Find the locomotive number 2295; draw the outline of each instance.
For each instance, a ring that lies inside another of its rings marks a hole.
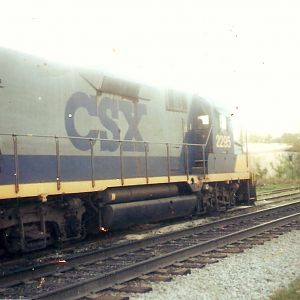
[[[230,136],[222,135],[216,135],[216,147],[221,148],[230,148],[232,144]]]

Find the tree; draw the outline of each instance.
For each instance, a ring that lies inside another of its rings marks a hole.
[[[289,155],[280,157],[278,162],[275,166],[272,162],[271,166],[275,172],[275,176],[279,178],[286,179],[292,179],[292,180],[300,178],[300,153],[290,153]]]
[[[262,168],[259,162],[256,162],[255,167],[255,172],[256,178],[260,179],[266,177],[268,172],[267,168]]]
[[[288,174],[290,165],[290,163],[287,157],[280,156],[279,160],[277,164],[275,164],[271,162],[271,166],[272,168],[275,172],[275,176],[279,178],[288,178]]]

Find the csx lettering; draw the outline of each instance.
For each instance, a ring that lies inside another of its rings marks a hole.
[[[231,148],[231,144],[232,145],[230,136],[220,135],[216,135],[216,147],[221,148]]]
[[[77,137],[82,137],[92,139],[100,138],[101,139],[108,139],[108,131],[113,139],[117,140],[121,138],[120,135],[121,132],[116,122],[120,116],[120,112],[122,113],[128,125],[127,133],[125,133],[124,140],[133,141],[143,141],[143,138],[138,128],[138,126],[143,116],[147,112],[145,104],[137,103],[134,104],[127,101],[120,101],[118,102],[107,97],[102,98],[98,106],[95,97],[90,97],[84,93],[78,92],[71,96],[67,103],[65,111],[65,125],[68,136]],[[106,130],[95,129],[90,129],[88,133],[84,136],[79,134],[76,128],[80,124],[75,124],[75,120],[74,115],[79,108],[84,108],[90,117],[98,117],[101,123]],[[85,151],[89,150],[91,146],[89,141],[82,139],[71,138],[70,140],[75,147],[80,150]],[[106,140],[100,142],[100,151],[115,151],[119,148],[119,143],[112,141],[104,141]],[[143,151],[143,145],[139,144],[135,146],[134,143],[125,142],[123,146],[123,151]],[[92,142],[94,145],[95,141]]]

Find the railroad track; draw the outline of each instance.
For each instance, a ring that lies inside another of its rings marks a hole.
[[[270,191],[257,193],[257,196],[265,196],[277,194],[285,192],[298,191],[300,190],[300,187],[298,186],[294,186],[296,187],[291,187],[279,189],[273,190]]]
[[[53,264],[54,263],[33,266],[29,269],[16,269],[12,272],[4,273],[0,281],[0,298],[17,298],[21,296],[32,299],[73,299],[82,297],[93,291],[100,291],[111,287],[115,284],[119,284],[157,270],[200,255],[237,242],[294,222],[299,226],[300,216],[300,202],[291,204],[225,219],[191,228],[121,245],[70,257],[65,263]]]
[[[261,205],[260,202],[265,201],[271,201],[275,203],[278,202],[291,200],[295,200],[299,198],[300,194],[300,192],[296,190],[292,192],[290,192],[287,194],[283,194],[278,193],[278,195],[274,194],[267,194],[259,195],[258,194],[256,203]],[[268,204],[267,202],[266,205]]]
[[[300,187],[294,187],[290,188],[287,188],[279,189],[267,192],[257,193],[257,199],[258,201],[263,200],[273,199],[278,197],[291,196],[299,194],[300,190]]]

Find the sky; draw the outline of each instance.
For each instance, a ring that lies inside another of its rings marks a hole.
[[[96,0],[74,1],[60,0],[32,0],[8,1],[0,0],[0,23],[1,33],[0,46],[11,48],[69,64],[98,67],[134,79],[152,84],[164,85],[178,89],[195,92],[228,108],[233,114],[234,125],[251,133],[278,136],[285,132],[300,132],[299,110],[300,106],[300,2],[287,0],[248,0],[212,0],[208,1],[196,0],[172,1],[164,0],[112,0],[108,1]]]

